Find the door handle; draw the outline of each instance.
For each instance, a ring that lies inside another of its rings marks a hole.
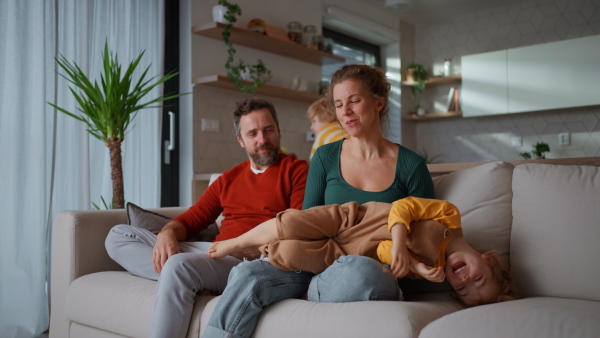
[[[168,112],[169,116],[169,140],[165,140],[164,144],[165,148],[165,156],[164,160],[165,164],[170,164],[170,151],[173,151],[175,148],[175,114],[170,111]]]

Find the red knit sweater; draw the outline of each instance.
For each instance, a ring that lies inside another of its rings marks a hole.
[[[224,217],[216,240],[224,240],[236,237],[246,232],[262,222],[274,218],[278,212],[288,209],[301,209],[303,201],[308,169],[307,161],[297,159],[295,155],[280,154],[279,160],[276,164],[269,167],[264,173],[256,174],[252,172],[249,161],[244,162],[225,172],[211,184],[195,204],[182,214],[173,219],[185,225],[187,239],[194,236],[214,222],[222,212]]]

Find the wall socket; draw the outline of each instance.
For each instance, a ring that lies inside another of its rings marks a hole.
[[[308,130],[306,133],[306,140],[307,142],[311,141],[314,141],[315,139],[315,135],[312,130]]]
[[[570,144],[570,134],[568,133],[559,133],[558,136],[558,145],[562,147],[563,146],[569,146]]]

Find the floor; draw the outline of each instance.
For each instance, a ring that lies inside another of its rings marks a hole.
[[[47,332],[45,332],[40,335],[36,337],[33,338],[47,338],[49,337],[49,333]]]

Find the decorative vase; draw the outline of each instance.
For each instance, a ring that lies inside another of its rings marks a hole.
[[[240,78],[245,81],[252,81],[252,78],[250,73],[250,69],[247,67],[240,71]]]
[[[446,58],[443,64],[443,76],[447,77],[451,75],[452,75],[452,59],[450,58]]]
[[[227,24],[229,23],[224,17],[227,12],[227,8],[225,6],[221,5],[217,5],[213,6],[212,11],[213,21],[216,22]]]
[[[407,70],[406,79],[406,81],[410,82],[414,82],[414,70],[415,69],[411,68]]]

